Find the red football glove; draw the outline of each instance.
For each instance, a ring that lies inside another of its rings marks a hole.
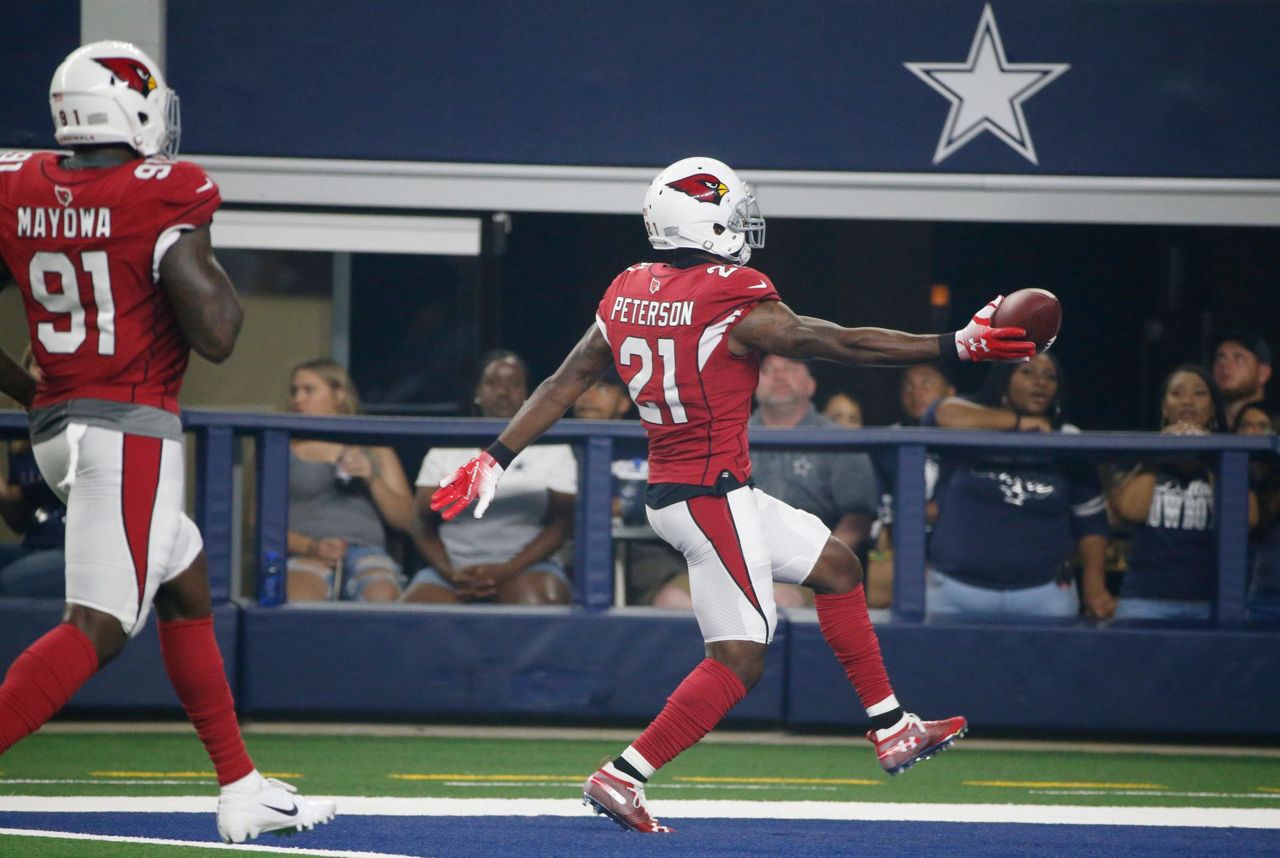
[[[1004,295],[999,295],[974,315],[967,326],[955,333],[955,341],[959,358],[965,361],[1027,361],[1037,353],[1035,343],[1026,339],[1026,331],[1021,328],[1006,327],[996,328],[991,327],[992,316],[1003,300]]]
[[[481,518],[492,500],[499,480],[505,471],[488,452],[482,452],[440,482],[440,488],[433,493],[431,501],[431,510],[440,512],[445,520],[451,520],[459,515],[474,499],[480,498],[474,514],[477,519]]]

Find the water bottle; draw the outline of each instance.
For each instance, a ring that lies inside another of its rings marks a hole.
[[[268,607],[278,606],[286,601],[286,579],[285,564],[279,552],[273,551],[266,551],[263,555],[258,584],[258,601],[261,606]]]

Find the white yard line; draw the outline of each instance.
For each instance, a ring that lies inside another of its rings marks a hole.
[[[246,734],[271,735],[417,737],[602,741],[630,742],[639,733],[639,729],[519,726],[513,727],[495,725],[479,726],[439,724],[411,725],[395,724],[275,722],[247,722],[242,726]],[[1250,757],[1280,759],[1280,747],[1266,747],[1090,742],[1071,742],[967,738],[955,746],[957,750],[986,751],[1052,751],[1113,754],[1122,753],[1140,753],[1177,756],[1203,755],[1229,757]],[[729,729],[713,732],[700,741],[707,744],[763,744],[865,748],[869,745],[862,735],[805,735],[774,731],[738,731]],[[41,733],[60,735],[82,733],[194,733],[188,722],[83,722],[68,721],[46,724]]]
[[[163,845],[257,853],[284,854],[299,856],[323,856],[327,858],[413,858],[417,857],[382,852],[318,849],[302,849],[298,847],[279,847],[251,844],[227,844],[216,842],[211,843],[170,839],[151,838],[26,829],[0,828],[0,836],[35,837],[98,842],[115,842],[148,845]]]
[[[1097,807],[1048,805],[872,803],[866,802],[673,800],[657,802],[653,808],[665,819],[730,818],[1058,824],[1280,829],[1280,809],[1164,807]],[[480,799],[335,796],[339,814],[353,816],[584,816],[590,812],[576,799]],[[214,797],[62,797],[0,796],[0,812],[66,812],[213,813],[216,803]]]

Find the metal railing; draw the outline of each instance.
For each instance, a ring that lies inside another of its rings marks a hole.
[[[912,622],[923,618],[925,609],[925,463],[927,451],[1069,454],[1101,461],[1131,459],[1154,454],[1163,457],[1203,456],[1211,460],[1215,473],[1218,575],[1215,621],[1222,628],[1240,627],[1246,621],[1248,461],[1251,454],[1280,454],[1280,438],[1230,435],[1168,436],[1154,433],[1098,432],[1076,434],[1004,433],[918,428],[864,429],[756,429],[751,434],[753,448],[803,447],[812,449],[860,451],[892,450],[896,490],[894,496],[894,617]],[[326,417],[192,410],[184,413],[184,427],[194,435],[196,450],[196,519],[204,536],[214,599],[223,602],[232,596],[233,476],[238,438],[253,437],[257,459],[255,553],[259,565],[266,552],[286,553],[289,452],[291,436],[378,445],[420,438],[424,453],[430,446],[487,446],[506,421],[454,418]],[[643,426],[633,422],[563,420],[543,436],[543,441],[573,444],[578,455],[580,492],[575,533],[575,601],[590,611],[613,606],[612,467],[616,449],[643,450]],[[0,412],[0,437],[21,436],[27,427],[24,414]]]

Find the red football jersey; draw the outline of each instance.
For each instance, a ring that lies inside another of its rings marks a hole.
[[[22,291],[32,343],[42,374],[34,404],[37,409],[70,399],[91,398],[156,407],[177,413],[177,398],[191,349],[157,280],[160,258],[184,230],[208,224],[221,201],[218,189],[200,167],[185,161],[135,160],[116,167],[71,171],[60,167],[61,155],[49,152],[0,152],[0,255]]]
[[[769,278],[753,268],[708,262],[681,269],[664,263],[642,263],[629,268],[613,280],[598,308],[597,323],[610,344],[620,374],[636,404],[649,438],[649,482],[711,485],[724,470],[743,482],[750,476],[747,425],[759,373],[760,355],[735,356],[729,351],[727,333],[760,302],[781,300]]]

